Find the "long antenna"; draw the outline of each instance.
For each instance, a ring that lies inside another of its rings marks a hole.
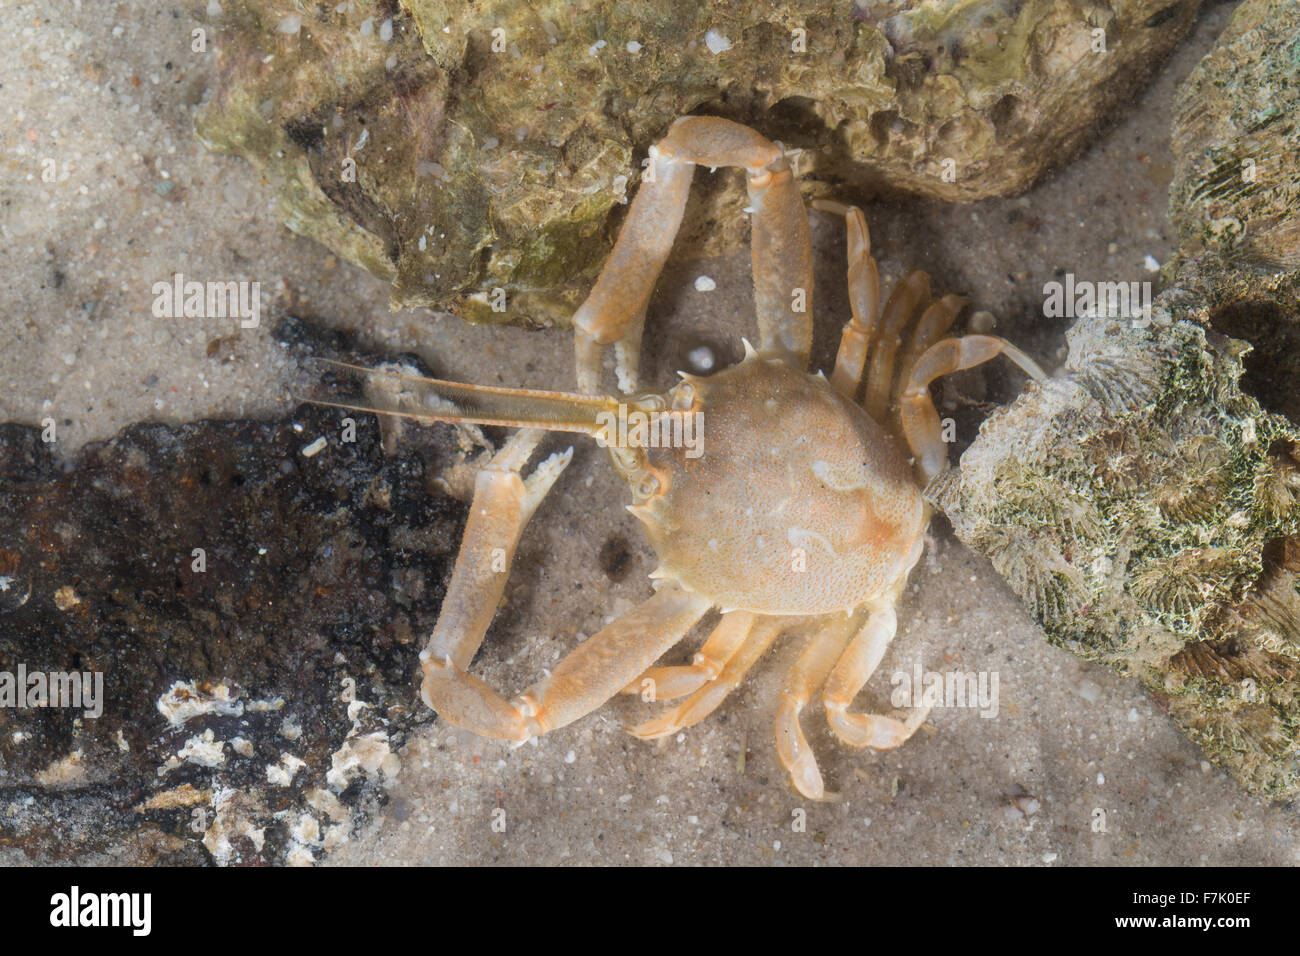
[[[575,393],[528,389],[516,389],[471,385],[370,368],[318,357],[316,362],[374,377],[400,381],[403,394],[372,396],[370,406],[312,399],[306,400],[313,404],[359,412],[391,415],[424,421],[458,422],[513,427],[533,427],[547,430],[584,433],[594,437],[603,434],[604,429],[598,417],[602,413],[617,413],[619,403],[613,398]]]

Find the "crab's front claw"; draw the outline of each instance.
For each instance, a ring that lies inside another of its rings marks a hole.
[[[647,305],[681,223],[695,166],[732,166],[746,170],[753,227],[751,260],[761,349],[789,352],[802,368],[807,362],[812,340],[812,251],[807,215],[791,170],[780,147],[748,127],[718,117],[692,116],[676,120],[663,140],[650,148],[646,171],[614,247],[589,296],[573,317],[578,390],[591,394],[599,392],[602,350],[614,345],[619,389],[625,393],[636,392],[640,346]]]

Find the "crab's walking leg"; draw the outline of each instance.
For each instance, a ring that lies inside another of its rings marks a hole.
[[[857,748],[891,749],[904,743],[924,721],[929,711],[928,707],[915,708],[905,721],[883,716],[852,712],[847,709],[857,694],[870,678],[883,658],[896,631],[895,594],[871,604],[868,622],[853,640],[832,671],[823,692],[823,701],[829,724],[836,735],[848,745]]]
[[[825,200],[813,201],[814,208],[844,215],[846,223],[848,290],[852,319],[844,325],[831,380],[832,388],[852,401],[858,391],[869,350],[878,325],[880,305],[880,283],[877,263],[870,253],[870,238],[865,216],[860,208]]]
[[[752,626],[752,615],[745,612],[731,612],[724,615],[689,665],[651,668],[622,690],[625,694],[650,694],[650,700],[671,700],[694,692],[707,683],[717,678],[729,660],[743,644]]]
[[[908,382],[908,375],[919,357],[944,336],[956,321],[967,300],[958,295],[946,295],[928,307],[917,322],[908,345],[901,359],[896,364],[896,379],[893,387],[894,401],[901,404],[901,395]]]
[[[685,701],[660,717],[628,729],[630,733],[642,739],[650,739],[670,735],[695,724],[707,717],[740,683],[750,668],[759,660],[781,631],[787,619],[772,617],[754,617],[752,627],[744,644],[728,661],[717,679],[700,688]]]
[[[682,638],[709,608],[709,601],[669,585],[580,644],[559,663],[553,672],[508,702],[483,681],[465,672],[453,659],[425,659],[424,697],[443,719],[483,736],[521,742],[567,724],[595,710]]]
[[[586,640],[566,656],[551,674],[517,697],[514,704],[528,722],[529,736],[537,736],[569,723],[589,713],[611,698],[637,674],[642,672],[680,640],[712,605],[708,600],[670,584]]]
[[[934,344],[919,358],[911,369],[900,399],[900,416],[904,433],[926,481],[938,474],[947,463],[947,449],[941,437],[941,424],[929,392],[929,385],[938,378],[952,372],[973,367],[1003,354],[1036,380],[1043,381],[1046,377],[1041,369],[1029,356],[1012,344],[998,337],[983,335],[969,335],[964,337],[944,339]]]
[[[823,780],[811,748],[808,744],[799,721],[801,712],[837,661],[855,628],[857,616],[840,616],[838,620],[829,621],[814,635],[800,655],[787,678],[777,710],[775,723],[777,752],[780,762],[790,772],[794,788],[809,799],[822,800],[826,795]]]
[[[578,381],[581,392],[598,391],[601,349],[609,344],[624,343],[619,359],[620,389],[635,391],[635,363],[629,363],[630,344],[639,336],[653,285],[664,264],[681,221],[694,165],[744,167],[753,215],[751,255],[761,348],[786,350],[806,364],[812,337],[812,252],[807,217],[793,175],[779,147],[748,127],[716,117],[684,117],[675,122],[664,139],[650,149],[650,174],[642,182],[614,248],[589,297],[574,315]]]
[[[885,305],[872,356],[863,405],[867,412],[878,422],[883,422],[888,411],[894,373],[895,356],[902,342],[901,333],[904,326],[917,307],[929,299],[929,275],[921,271],[914,271],[895,287]]]

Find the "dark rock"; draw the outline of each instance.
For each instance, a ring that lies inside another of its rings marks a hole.
[[[356,415],[355,441],[345,441],[339,410],[304,405],[286,420],[131,425],[108,442],[86,447],[65,474],[33,428],[0,425],[0,662],[1,673],[102,673],[102,716],[86,716],[83,707],[0,708],[0,846],[17,846],[45,861],[110,850],[141,862],[299,863],[342,840],[382,795],[382,781],[401,767],[395,752],[412,726],[433,717],[416,696],[419,648],[436,619],[464,520],[464,505],[436,492],[428,482],[454,445],[445,426],[418,431],[424,443],[385,458],[375,417]],[[313,456],[303,453],[320,437],[327,445]],[[351,386],[335,379],[336,394]]]

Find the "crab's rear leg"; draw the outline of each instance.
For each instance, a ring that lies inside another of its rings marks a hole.
[[[832,388],[851,401],[858,392],[871,345],[878,328],[880,316],[880,283],[878,266],[870,251],[870,235],[864,213],[860,208],[829,200],[813,200],[813,208],[844,216],[846,227],[847,279],[851,319],[843,328],[831,380]]]
[[[685,117],[675,122],[664,139],[650,149],[650,172],[640,186],[614,248],[587,300],[573,316],[579,391],[594,393],[599,389],[601,351],[605,346],[616,344],[620,390],[630,392],[636,389],[637,365],[636,350],[653,286],[665,263],[682,218],[694,165],[744,167],[753,217],[751,256],[761,349],[781,349],[794,355],[802,368],[806,364],[812,341],[812,252],[807,216],[792,173],[779,147],[748,127],[717,117]]]
[[[896,593],[872,604],[867,623],[852,641],[831,672],[823,692],[823,702],[831,730],[847,745],[857,748],[891,749],[902,745],[924,721],[929,711],[928,707],[916,707],[905,719],[848,711],[849,706],[880,664],[896,631],[897,623],[894,605],[897,597]]]
[[[683,702],[659,717],[628,729],[630,733],[642,739],[652,739],[670,735],[697,723],[712,713],[741,682],[746,674],[763,655],[781,631],[788,619],[772,617],[758,617],[745,613],[753,622],[744,644],[727,662],[718,678],[704,685]]]
[[[858,616],[840,616],[827,623],[815,633],[800,655],[785,682],[775,719],[776,745],[779,760],[790,774],[795,789],[812,800],[826,799],[824,783],[813,752],[806,739],[800,723],[800,713],[830,672],[855,629]]]
[[[580,644],[559,663],[554,671],[508,702],[482,680],[469,674],[451,658],[427,657],[424,663],[425,678],[423,686],[424,699],[444,720],[483,736],[521,742],[564,726],[597,709],[637,674],[677,643],[709,608],[708,601],[669,585]]]
[[[949,294],[930,304],[918,320],[913,330],[910,342],[896,366],[893,401],[901,406],[902,391],[906,388],[909,369],[914,367],[919,357],[944,336],[953,325],[968,301],[962,296]]]
[[[902,330],[918,307],[928,304],[930,296],[930,280],[928,274],[918,270],[910,273],[896,285],[886,302],[872,352],[863,405],[867,412],[878,422],[884,422],[888,413],[897,352],[902,344]]]
[[[983,335],[969,335],[964,337],[944,339],[929,347],[907,373],[907,383],[900,395],[900,417],[904,433],[925,480],[929,481],[944,468],[947,462],[947,449],[941,434],[941,423],[929,392],[929,385],[943,375],[976,366],[1001,354],[1006,356],[1035,380],[1043,381],[1046,377],[1041,368],[1020,349],[999,337]]]
[[[689,665],[652,667],[624,689],[622,693],[648,695],[650,700],[672,700],[694,692],[720,675],[728,662],[744,643],[752,626],[753,616],[745,612],[731,612],[724,615]]]

